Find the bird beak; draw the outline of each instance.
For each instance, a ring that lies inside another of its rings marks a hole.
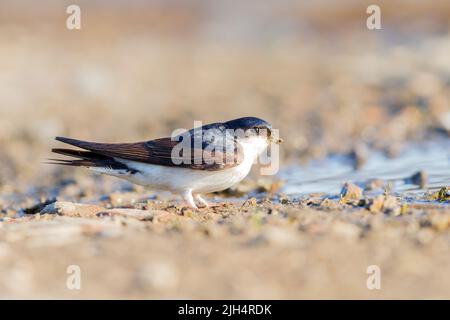
[[[279,138],[271,137],[270,141],[276,144],[281,144],[283,141],[283,139]]]

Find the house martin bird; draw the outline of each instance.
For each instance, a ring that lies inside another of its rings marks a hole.
[[[52,149],[52,152],[74,158],[69,160],[57,159],[50,159],[52,164],[86,167],[96,172],[126,179],[132,183],[161,190],[166,190],[181,194],[191,207],[198,208],[196,202],[203,206],[209,206],[200,194],[224,190],[241,181],[247,176],[256,158],[268,147],[271,142],[280,144],[282,140],[275,136],[271,124],[261,119],[253,117],[245,117],[221,123],[214,123],[195,128],[174,136],[133,143],[102,143],[90,142],[62,137],[55,137],[59,141],[77,147],[83,150],[60,148]]]

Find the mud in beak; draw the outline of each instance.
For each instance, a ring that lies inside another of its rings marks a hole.
[[[283,139],[279,138],[271,137],[270,140],[271,142],[277,144],[281,144],[283,141]]]

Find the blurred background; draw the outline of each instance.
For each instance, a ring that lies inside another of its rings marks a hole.
[[[309,298],[448,297],[449,238],[450,216],[447,206],[431,201],[431,207],[423,207],[425,190],[420,187],[419,208],[399,218],[382,213],[373,214],[366,208],[341,205],[338,198],[326,199],[312,196],[304,201],[278,197],[273,203],[223,207],[218,212],[182,213],[172,206],[158,207],[162,222],[85,218],[38,214],[45,204],[60,200],[121,207],[145,193],[110,177],[96,177],[86,170],[44,165],[52,147],[61,146],[53,140],[57,135],[102,142],[130,142],[168,136],[176,128],[191,128],[194,121],[215,122],[251,115],[270,121],[284,139],[281,169],[294,165],[284,178],[299,181],[292,194],[330,191],[323,185],[302,185],[309,173],[315,182],[325,174],[321,168],[301,166],[336,154],[354,158],[356,170],[372,151],[389,159],[401,158],[405,148],[436,140],[438,153],[415,151],[427,161],[436,189],[449,185],[450,85],[450,0],[309,1],[289,0],[204,1],[198,0],[39,0],[1,0],[0,11],[0,297],[177,298]],[[383,266],[384,292],[367,291],[365,267],[375,262]],[[363,178],[383,178],[384,168],[393,169],[393,176],[403,178],[421,168],[407,159],[399,166],[373,164],[380,170]],[[66,290],[66,265],[82,264],[84,292]],[[81,7],[81,30],[66,29],[67,7],[73,3]],[[381,30],[369,30],[366,25],[368,5],[377,4],[381,9]],[[336,188],[359,177],[349,175],[353,168],[345,168],[345,175],[335,179]],[[328,174],[337,177],[337,168],[331,165]],[[399,198],[409,204],[410,199],[403,194]]]
[[[191,128],[194,120],[219,121],[250,115],[266,119],[279,129],[286,142],[282,150],[284,158],[297,160],[323,157],[328,154],[349,152],[361,143],[394,155],[405,140],[415,141],[437,135],[448,137],[450,126],[449,88],[450,84],[450,3],[446,1],[376,1],[381,8],[382,30],[368,30],[366,25],[368,1],[335,1],[253,0],[236,3],[228,1],[138,1],[75,1],[81,7],[81,30],[68,30],[66,9],[73,1],[42,0],[37,4],[31,1],[18,0],[0,2],[0,188],[6,181],[22,182],[37,181],[60,168],[41,165],[41,160],[48,156],[55,135],[67,135],[82,139],[114,142],[140,140],[169,135],[174,128]]]

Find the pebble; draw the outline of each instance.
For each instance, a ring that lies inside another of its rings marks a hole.
[[[358,200],[362,198],[362,189],[356,185],[352,183],[347,182],[343,185],[340,195],[341,193],[341,201],[345,203],[346,202],[350,200]]]
[[[107,210],[103,207],[95,205],[74,203],[72,202],[57,201],[44,207],[40,214],[56,214],[65,216],[80,217],[95,217],[99,212]]]
[[[427,173],[425,171],[421,170],[412,175],[409,179],[413,185],[414,184],[420,186],[421,190],[425,188],[427,183],[428,177]]]
[[[370,212],[377,213],[382,212],[396,216],[401,214],[402,210],[402,208],[399,203],[396,197],[389,195],[380,195],[368,201],[368,208]]]

